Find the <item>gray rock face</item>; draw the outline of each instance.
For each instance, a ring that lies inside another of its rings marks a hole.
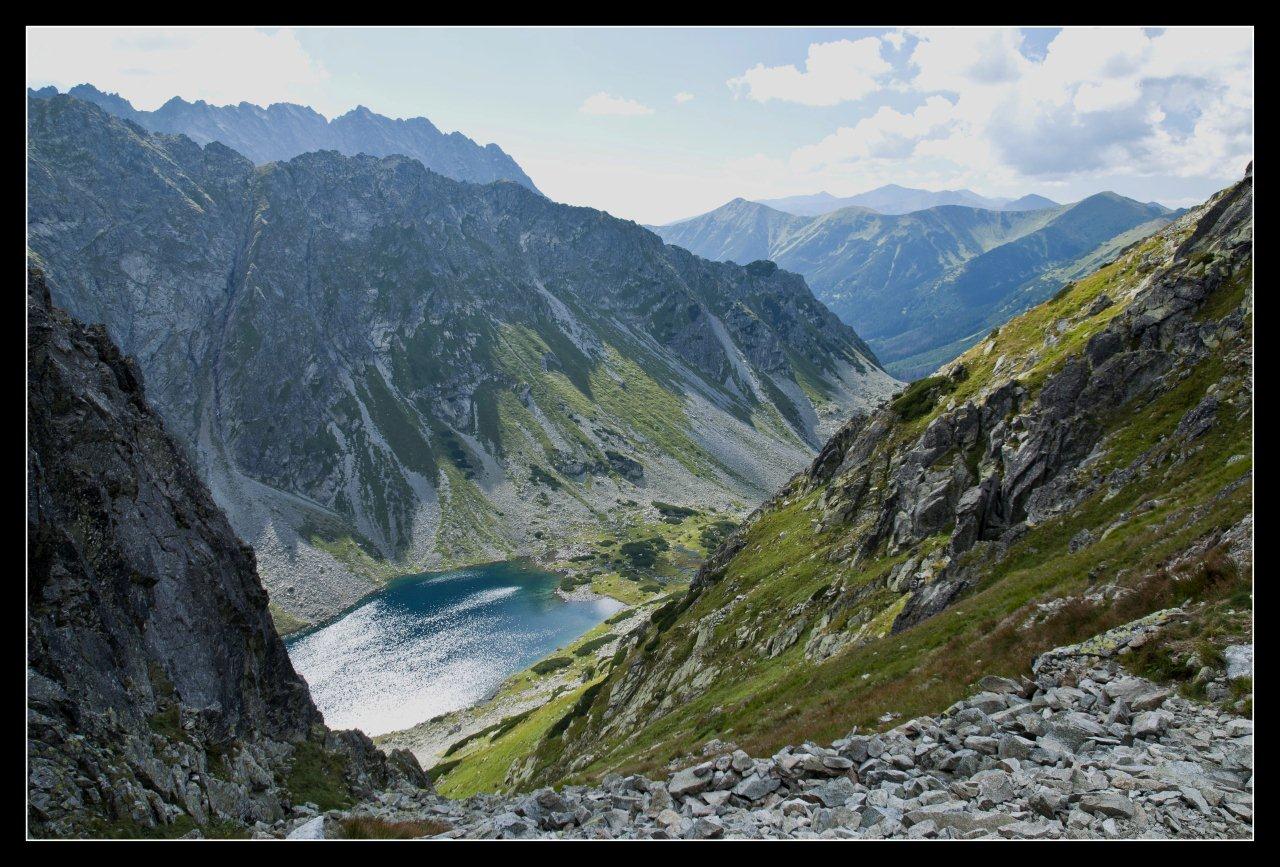
[[[763,262],[746,268],[699,260],[634,225],[591,210],[558,205],[515,184],[477,186],[449,180],[404,157],[345,157],[327,150],[260,167],[216,142],[201,148],[185,137],[150,134],[69,96],[30,102],[30,247],[45,266],[55,298],[81,319],[103,322],[125,352],[137,355],[166,424],[196,455],[201,472],[243,539],[254,546],[274,603],[306,622],[333,612],[374,588],[380,559],[403,571],[495,559],[545,548],[537,533],[595,526],[601,513],[660,492],[664,500],[721,508],[763,496],[805,462],[840,415],[867,409],[896,386],[853,333],[812,297],[802,279]]]
[[[1232,645],[1225,648],[1224,655],[1226,662],[1226,672],[1228,679],[1253,676],[1253,644],[1246,645]]]
[[[300,744],[324,735],[322,720],[272,624],[251,550],[238,540],[183,453],[145,399],[139,366],[119,352],[100,325],[86,328],[52,306],[41,274],[32,271],[28,283],[28,643],[29,793],[31,829],[39,837],[144,830],[185,816],[200,825],[211,820],[276,821],[290,803],[281,783]],[[363,779],[365,792],[406,777],[425,782],[412,757],[398,756],[394,769],[359,733],[346,733],[341,752],[353,781]]]
[[[67,93],[153,132],[184,135],[202,146],[216,141],[260,164],[290,159],[304,153],[330,149],[349,156],[364,154],[379,157],[401,154],[417,160],[433,171],[456,180],[482,184],[497,181],[512,181],[537,192],[532,180],[497,144],[480,145],[459,132],[444,134],[424,117],[399,120],[379,115],[362,106],[330,121],[307,106],[279,102],[265,108],[244,102],[237,105],[213,106],[201,100],[191,103],[175,96],[156,111],[139,111],[117,94],[105,94],[87,83],[71,88]],[[56,88],[28,91],[31,97],[47,99],[57,95]]]

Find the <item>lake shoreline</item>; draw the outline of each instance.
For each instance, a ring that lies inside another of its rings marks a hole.
[[[410,750],[426,770],[452,770],[450,764],[479,745],[484,734],[522,715],[532,714],[586,685],[582,678],[584,672],[601,665],[613,655],[619,644],[644,623],[660,598],[655,598],[639,605],[626,607],[556,651],[508,677],[482,701],[418,723],[408,728],[374,737],[375,745],[384,750],[404,748]],[[537,666],[557,656],[573,660],[570,665],[538,674]],[[614,639],[583,652],[583,647],[605,635],[611,635]],[[456,795],[442,791],[448,798]]]
[[[488,700],[508,677],[578,638],[626,606],[620,601],[597,594],[567,594],[559,589],[560,577],[527,558],[459,569],[400,576],[326,623],[290,634],[285,641],[291,660],[310,687],[316,704],[334,727],[360,729],[370,736],[404,729],[425,720]]]

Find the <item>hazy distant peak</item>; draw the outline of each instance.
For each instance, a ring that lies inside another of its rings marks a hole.
[[[260,165],[286,160],[303,153],[329,149],[349,156],[364,153],[381,157],[400,153],[449,178],[481,184],[502,180],[513,181],[539,193],[535,185],[517,163],[496,144],[481,145],[459,132],[445,134],[426,118],[393,119],[360,105],[331,121],[309,106],[291,103],[274,103],[265,108],[249,102],[218,106],[199,99],[192,103],[176,95],[154,111],[139,111],[117,94],[106,94],[86,82],[71,89],[70,96],[96,105],[112,115],[129,120],[153,132],[185,135],[201,146],[217,140]],[[59,93],[55,87],[27,91],[31,99],[47,99]]]
[[[855,206],[891,215],[898,215],[945,205],[959,205],[997,211],[1022,211],[1056,207],[1057,203],[1042,196],[1030,195],[1015,199],[995,198],[986,197],[966,188],[934,191],[906,187],[891,183],[853,196],[837,197],[825,191],[813,194],[761,200],[757,203],[797,216],[817,216]]]

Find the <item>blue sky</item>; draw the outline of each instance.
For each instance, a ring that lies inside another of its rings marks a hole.
[[[85,81],[122,94],[140,108],[155,108],[172,95],[218,103],[300,101],[332,117],[360,104],[393,117],[426,116],[445,131],[458,130],[482,143],[497,142],[552,199],[595,207],[646,223],[666,222],[708,210],[734,197],[763,198],[827,190],[845,196],[888,182],[936,189],[966,186],[988,195],[1039,193],[1064,202],[1104,189],[1179,206],[1196,202],[1237,177],[1252,154],[1253,36],[1251,29],[1175,30],[857,29],[331,29],[89,30],[28,29],[28,84],[67,87]]]

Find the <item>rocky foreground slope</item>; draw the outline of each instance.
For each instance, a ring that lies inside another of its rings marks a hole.
[[[1174,691],[1128,673],[1118,665],[1186,613],[1174,608],[1110,631],[1085,644],[1057,649],[1038,658],[1032,678],[983,677],[981,691],[953,704],[943,715],[918,717],[880,733],[853,732],[825,747],[807,742],[758,759],[719,740],[707,743],[705,760],[658,781],[639,775],[608,775],[600,786],[544,789],[517,796],[480,796],[456,802],[404,786],[348,810],[312,815],[309,810],[256,831],[259,836],[340,837],[370,818],[385,835],[486,839],[575,838],[596,839],[886,839],[1104,839],[1249,838],[1253,828],[1253,722],[1177,696]]]
[[[41,273],[31,271],[28,282],[28,609],[27,650],[29,830],[33,836],[169,836],[203,827],[205,833],[278,820],[302,799],[341,804],[403,780],[421,786],[426,780],[411,754],[382,755],[361,733],[328,731],[272,624],[251,549],[240,542],[145,397],[138,366],[120,353],[100,326],[85,328],[52,305]]]
[[[254,547],[274,604],[295,628],[338,612],[392,575],[538,553],[617,519],[656,519],[651,500],[740,514],[791,476],[850,412],[876,404],[898,386],[854,333],[814,299],[802,279],[765,262],[743,267],[698,259],[635,225],[593,210],[559,205],[517,184],[474,185],[450,180],[405,157],[347,157],[329,150],[259,166],[224,145],[146,131],[71,96],[29,100],[29,246],[46,271],[55,300],[83,321],[103,323],[124,351],[139,358],[152,398],[171,429],[196,455],[200,471],[241,537]]]

